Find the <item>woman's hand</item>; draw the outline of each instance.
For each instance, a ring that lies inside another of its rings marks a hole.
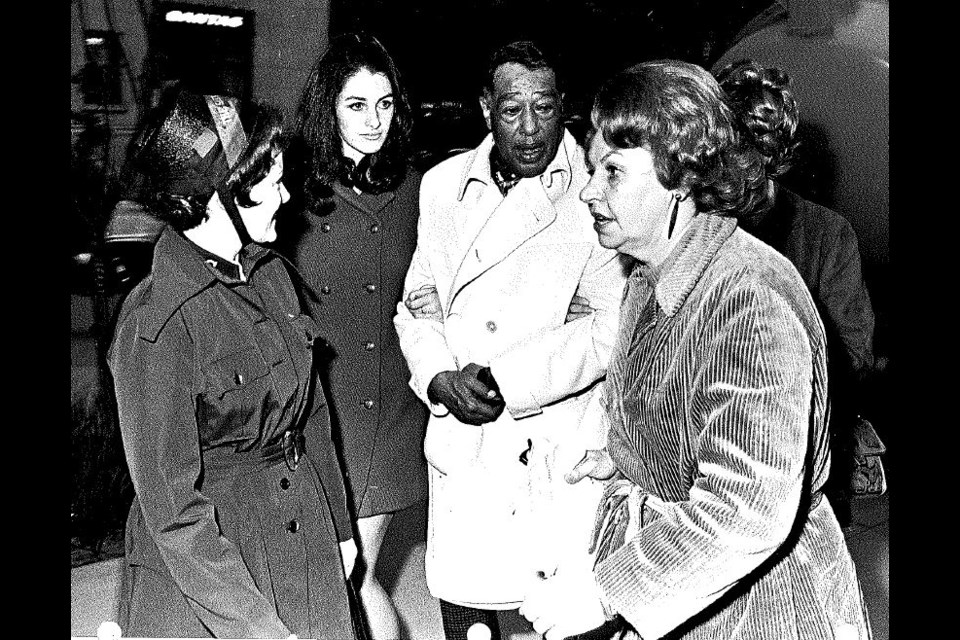
[[[587,477],[599,480],[606,480],[612,477],[616,473],[616,468],[615,464],[605,448],[598,450],[587,450],[583,458],[575,465],[573,469],[565,474],[564,478],[568,483],[573,484]]]
[[[355,541],[353,538],[339,543],[344,573],[347,579],[349,579],[354,568],[357,555],[357,549]]]
[[[432,285],[427,284],[410,293],[404,303],[415,319],[430,319],[442,322],[443,319],[439,296],[436,288]]]
[[[536,579],[529,590],[519,611],[546,640],[559,640],[595,629],[605,624],[610,617],[601,600],[600,591],[592,570],[592,557],[585,554],[582,558],[563,564],[552,577]]]
[[[569,322],[589,315],[595,311],[590,305],[589,300],[586,298],[575,294],[572,299],[566,315],[565,322]]]

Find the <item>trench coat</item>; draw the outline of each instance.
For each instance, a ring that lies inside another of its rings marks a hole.
[[[416,244],[420,174],[411,170],[396,190],[376,195],[356,192],[340,184],[333,185],[333,198],[301,215],[302,230],[286,240],[292,240],[288,253],[320,301],[309,305],[325,342],[322,369],[327,380],[335,434],[339,434],[354,512],[359,517],[394,512],[424,500],[427,492],[426,462],[421,451],[428,410],[408,386],[410,375],[392,320],[397,304],[401,299],[404,278]]]
[[[427,283],[438,288],[443,320],[416,319],[399,303],[395,320],[401,347],[411,369],[411,387],[431,410],[423,449],[430,467],[426,575],[432,595],[461,605],[492,609],[518,608],[526,585],[537,570],[549,573],[562,555],[587,544],[600,485],[592,481],[570,486],[561,477],[591,448],[597,448],[598,434],[580,420],[590,402],[597,400],[597,383],[605,373],[616,325],[625,274],[617,254],[599,245],[587,207],[577,197],[588,179],[581,149],[567,131],[556,156],[541,176],[521,180],[504,198],[490,177],[489,156],[493,142],[490,134],[477,148],[444,161],[424,176],[421,190],[418,241],[404,287],[404,296]],[[465,425],[427,398],[427,387],[436,374],[472,363],[490,367],[507,407],[497,420],[480,427]],[[575,292],[587,297],[596,311],[588,317],[565,323],[566,311]]]
[[[249,279],[244,283],[215,267],[216,259],[168,227],[157,241],[151,274],[130,293],[122,307],[108,358],[115,385],[123,444],[136,495],[127,520],[125,562],[121,588],[119,623],[125,636],[187,637],[284,638],[291,633],[314,638],[354,638],[351,614],[338,543],[352,537],[344,483],[331,436],[326,403],[313,366],[313,343],[318,327],[303,309],[280,256],[256,244],[241,261]],[[289,463],[282,441],[284,432],[302,430],[303,446],[299,463]]]
[[[658,273],[639,266],[627,283],[618,340],[609,367],[604,403],[609,422],[608,451],[618,470],[607,493],[621,503],[606,502],[597,515],[615,524],[600,527],[595,575],[604,599],[646,640],[664,637],[698,640],[818,640],[870,637],[868,617],[854,566],[829,500],[822,494],[829,466],[826,343],[823,326],[801,277],[789,260],[738,228],[734,219],[702,214],[696,217]],[[611,504],[625,517],[618,520],[603,513]]]

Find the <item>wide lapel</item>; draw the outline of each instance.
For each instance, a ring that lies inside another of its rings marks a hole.
[[[521,180],[492,212],[469,245],[454,277],[446,308],[450,308],[455,297],[463,287],[491,268],[505,259],[531,238],[554,222],[557,214],[554,206],[549,200],[538,176]]]

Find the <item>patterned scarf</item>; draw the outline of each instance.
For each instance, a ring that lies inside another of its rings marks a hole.
[[[490,165],[492,178],[503,196],[505,197],[510,190],[522,179],[522,176],[512,171],[503,161],[500,156],[497,146],[495,144],[490,151]]]

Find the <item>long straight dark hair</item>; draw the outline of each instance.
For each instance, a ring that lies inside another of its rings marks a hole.
[[[395,189],[403,179],[408,168],[412,117],[411,108],[394,61],[380,42],[373,36],[363,33],[349,33],[334,38],[327,49],[315,63],[301,97],[296,120],[296,129],[305,148],[307,175],[304,183],[308,205],[330,195],[329,186],[354,170],[353,161],[344,156],[336,115],[337,99],[347,81],[362,69],[385,75],[390,82],[394,97],[394,114],[385,143],[377,153],[371,155],[365,172],[363,187],[367,192],[378,193]]]

